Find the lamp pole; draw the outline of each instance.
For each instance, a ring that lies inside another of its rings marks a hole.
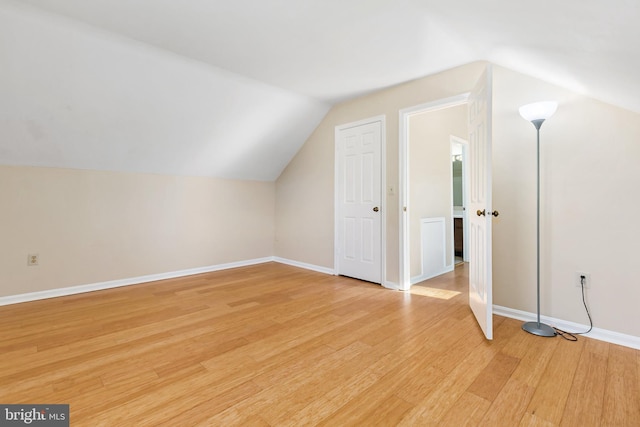
[[[532,334],[545,337],[553,337],[557,334],[552,327],[541,322],[540,317],[540,218],[540,128],[546,119],[554,113],[557,107],[556,102],[543,102],[541,103],[530,104],[520,108],[520,113],[522,117],[530,121],[536,129],[537,138],[536,145],[536,164],[537,174],[536,185],[537,189],[536,208],[536,230],[537,238],[536,242],[537,256],[536,274],[537,282],[537,322],[527,322],[522,325],[523,330]]]

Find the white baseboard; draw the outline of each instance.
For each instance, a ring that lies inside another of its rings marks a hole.
[[[399,284],[394,282],[386,281],[382,283],[382,285],[383,287],[388,289],[395,290],[399,291],[400,289]]]
[[[68,287],[15,295],[0,297],[0,306],[51,298],[71,295],[126,286],[193,275],[246,266],[264,263],[274,261],[273,257],[262,258],[242,261],[176,271],[135,277],[91,284]]]
[[[332,275],[336,275],[335,270],[330,268],[300,262],[282,258],[278,257],[274,257],[273,261],[293,266],[310,270],[326,274]],[[393,290],[400,290],[398,283],[388,281],[384,281],[381,285],[385,288]]]
[[[22,294],[0,297],[0,306],[45,299],[126,286],[199,274],[234,268],[259,264],[273,261],[326,274],[334,275],[336,271],[332,269],[277,257],[261,258],[176,271],[103,282]],[[594,328],[591,332],[585,336],[596,339],[633,348],[640,349],[640,337],[632,336],[598,328]],[[525,321],[531,321],[536,319],[535,314],[500,306],[493,305],[494,314]],[[588,326],[545,316],[541,316],[541,320],[561,329],[571,331],[582,331],[588,329]],[[398,290],[398,284],[390,282],[381,284],[386,288]]]
[[[640,350],[640,337],[620,333],[594,327],[588,334],[584,334],[584,336],[595,339]],[[540,315],[540,321],[555,327],[570,332],[576,331],[579,332],[588,330],[589,326],[551,317]],[[493,305],[493,312],[494,314],[524,321],[537,321],[536,314],[501,306]]]
[[[83,285],[48,290],[22,294],[0,297],[0,306],[8,305],[51,298],[109,289],[126,286],[199,274],[246,266],[254,265],[269,262],[277,262],[322,273],[333,275],[335,271],[332,269],[277,257],[265,257],[261,258],[202,267],[183,270],[142,276]]]
[[[301,262],[287,259],[279,257],[273,257],[272,260],[276,262],[301,268],[318,272],[331,275],[334,275],[335,273],[334,269],[315,265]]]
[[[442,271],[434,274],[424,274],[419,276],[415,276],[410,279],[410,284],[413,285],[420,282],[436,277],[454,270],[454,265],[449,265],[451,266],[446,266]]]

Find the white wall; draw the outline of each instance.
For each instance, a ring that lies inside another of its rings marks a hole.
[[[0,0],[0,164],[105,170],[272,181],[276,178],[329,109],[329,105],[206,64],[16,2]]]
[[[535,128],[518,115],[518,106],[535,101],[552,99],[559,102],[558,112],[543,124],[541,131],[541,314],[584,324],[588,323],[575,277],[576,271],[591,272],[592,286],[586,293],[596,327],[640,337],[640,323],[638,316],[640,293],[637,264],[640,223],[636,217],[640,201],[632,196],[638,194],[640,147],[640,115],[571,92],[500,67],[494,67],[493,207],[501,212],[494,222],[493,239],[494,304],[532,312],[536,312],[535,177]]]
[[[201,177],[183,177],[160,175],[47,168],[0,166],[0,297],[203,267],[273,256],[275,197],[275,183],[238,181]],[[27,266],[28,253],[39,253],[39,266]]]

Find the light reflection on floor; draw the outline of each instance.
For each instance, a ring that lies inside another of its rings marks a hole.
[[[410,293],[414,295],[418,295],[430,297],[447,300],[452,298],[460,294],[461,292],[443,289],[432,288],[423,286],[414,286],[410,288]]]

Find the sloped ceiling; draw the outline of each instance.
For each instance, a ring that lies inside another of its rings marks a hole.
[[[636,1],[620,0],[614,6],[598,0],[541,0],[534,4],[510,0],[475,1],[385,0],[181,0],[0,0],[0,164],[22,164],[265,180],[275,180],[333,103],[477,60],[487,60],[640,113],[640,7]]]

